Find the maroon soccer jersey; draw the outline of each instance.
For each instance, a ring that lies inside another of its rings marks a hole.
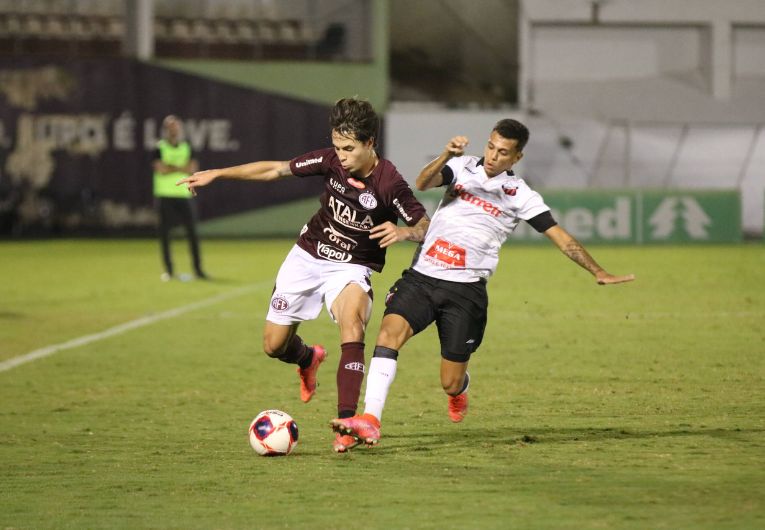
[[[370,228],[388,221],[395,223],[400,219],[410,226],[415,225],[425,214],[425,209],[414,196],[411,189],[392,163],[381,158],[370,175],[363,179],[355,179],[343,168],[333,147],[307,153],[290,160],[291,174],[301,177],[316,175],[324,175],[325,189],[320,199],[321,207],[306,225],[297,242],[298,246],[317,258],[334,262],[361,264],[379,272],[385,264],[385,249],[379,248],[379,239],[369,239]]]

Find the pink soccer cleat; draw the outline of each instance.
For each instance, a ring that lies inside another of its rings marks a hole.
[[[344,453],[357,446],[361,442],[356,438],[349,435],[344,435],[338,432],[334,441],[333,442],[333,450],[338,453]]]
[[[335,432],[357,438],[359,442],[369,445],[375,445],[379,442],[380,436],[380,423],[378,419],[371,414],[355,415],[349,418],[341,418],[333,419],[330,424],[332,428]]]
[[[467,413],[468,407],[468,397],[467,392],[464,392],[456,396],[448,396],[448,413],[451,421],[457,423],[462,421]]]
[[[298,367],[297,371],[300,378],[301,389],[300,387],[301,400],[306,403],[310,401],[316,390],[317,382],[317,374],[320,364],[326,359],[326,350],[320,345],[312,345],[313,357],[310,366],[304,369]]]

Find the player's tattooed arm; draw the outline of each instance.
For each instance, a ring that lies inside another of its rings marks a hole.
[[[449,141],[441,155],[427,164],[421,171],[416,180],[416,188],[421,191],[440,186],[443,182],[443,178],[441,172],[448,161],[455,156],[463,156],[465,148],[469,142],[468,138],[464,136],[456,136]]]
[[[592,257],[581,244],[577,240],[572,238],[570,242],[566,243],[562,251],[573,261],[596,276],[598,273],[603,272],[603,268],[598,265]]]
[[[430,223],[430,219],[427,215],[423,215],[423,216],[413,227],[408,227],[408,232],[406,236],[406,240],[417,242],[420,242],[424,240],[425,233],[426,233]]]
[[[604,270],[587,251],[580,242],[558,225],[555,225],[544,232],[547,237],[567,256],[573,261],[592,274],[600,285],[626,282],[634,280],[634,274],[619,276],[613,275]]]
[[[370,229],[370,239],[379,239],[379,247],[385,248],[397,242],[406,240],[418,242],[422,241],[429,225],[430,220],[426,214],[412,227],[404,226],[398,226],[391,222],[387,221]]]

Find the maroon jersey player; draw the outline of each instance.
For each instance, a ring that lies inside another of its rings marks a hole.
[[[287,363],[297,364],[301,387],[301,400],[308,402],[316,389],[316,374],[327,353],[321,345],[307,346],[296,333],[300,322],[317,318],[324,305],[339,328],[341,352],[337,375],[339,418],[355,415],[364,371],[364,334],[371,310],[371,271],[382,271],[387,247],[402,240],[421,241],[428,226],[428,216],[392,163],[379,157],[374,149],[379,129],[379,119],[369,102],[353,98],[339,100],[330,113],[332,147],[310,152],[288,161],[260,161],[233,167],[199,172],[178,181],[194,191],[220,177],[264,181],[290,177],[323,176],[325,185],[320,208],[308,222],[280,268],[266,319],[263,335],[263,347],[266,354]],[[355,438],[338,434],[333,444],[334,451],[344,452],[358,443]],[[407,226],[396,226],[399,219]]]
[[[337,146],[311,152],[293,159],[289,164],[291,174],[301,177],[324,174],[325,190],[320,199],[321,207],[306,225],[297,242],[298,246],[315,258],[341,263],[354,263],[366,266],[377,272],[382,270],[385,260],[385,247],[369,237],[372,227],[388,222],[395,224],[398,218],[411,225],[423,218],[424,210],[392,163],[381,158],[365,178],[354,176],[344,167],[345,163],[337,151]]]

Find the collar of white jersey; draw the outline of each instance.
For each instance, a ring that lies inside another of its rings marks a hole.
[[[496,182],[501,180],[508,179],[513,178],[511,179],[517,178],[515,174],[512,170],[507,171],[494,176],[495,177],[488,177],[485,172],[485,169],[483,169],[484,157],[482,157],[476,161],[476,166],[481,166],[488,180]]]

